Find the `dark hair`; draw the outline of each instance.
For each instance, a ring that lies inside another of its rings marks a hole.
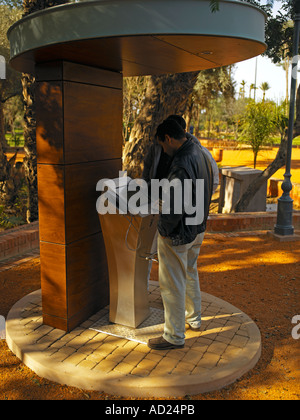
[[[184,119],[184,118],[179,115],[173,114],[174,115],[170,115],[167,119],[169,120],[170,119],[175,120],[185,131],[186,127],[186,123]]]
[[[180,140],[185,137],[185,132],[183,128],[173,119],[167,119],[165,120],[157,127],[156,136],[161,142],[165,142],[165,135],[169,135],[171,137],[175,138],[176,140]]]

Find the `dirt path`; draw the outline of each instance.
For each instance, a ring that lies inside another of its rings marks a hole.
[[[292,338],[292,317],[300,313],[299,293],[300,289],[300,242],[278,242],[263,232],[238,234],[207,234],[199,259],[199,271],[202,290],[221,298],[238,307],[254,320],[260,329],[262,337],[262,356],[254,368],[233,384],[218,391],[186,398],[197,400],[213,399],[218,400],[259,400],[263,399],[300,400],[300,341]],[[89,399],[93,400],[120,399],[120,397],[63,386],[39,377],[29,369],[9,350],[5,341],[0,339],[0,400],[18,400],[22,399],[37,400],[68,400]],[[19,264],[11,265],[9,269],[4,271],[0,264],[0,314],[6,316],[13,304],[25,295],[40,287],[40,268],[39,257]],[[152,280],[157,279],[157,264],[152,271]]]

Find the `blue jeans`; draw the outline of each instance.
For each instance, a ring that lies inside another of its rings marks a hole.
[[[172,242],[169,238],[165,238],[158,234],[159,283],[164,309],[165,321],[163,338],[169,342],[176,345],[184,344],[185,340],[185,322],[196,328],[200,327],[201,323],[201,296],[197,265],[197,261],[204,236],[204,232],[198,235],[193,242],[185,245],[173,246]]]

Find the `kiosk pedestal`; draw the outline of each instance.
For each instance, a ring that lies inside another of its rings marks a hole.
[[[150,312],[148,297],[147,282],[149,263],[149,259],[153,242],[157,228],[158,215],[149,215],[145,217],[119,214],[107,214],[103,215],[99,215],[106,251],[109,275],[110,295],[110,309],[109,320],[114,323],[136,328],[139,325],[149,316]]]

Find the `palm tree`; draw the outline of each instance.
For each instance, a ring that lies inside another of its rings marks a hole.
[[[268,83],[269,82],[263,82],[260,87],[260,88],[263,92],[263,97],[262,101],[264,102],[265,101],[265,97],[266,91],[270,89],[270,87]]]
[[[252,92],[252,90],[255,90],[255,85],[253,82],[251,85],[250,83],[249,92],[249,98],[251,98]]]
[[[242,80],[240,84],[241,85],[240,90],[240,95],[243,100],[245,97],[245,93],[246,81],[244,80]]]

